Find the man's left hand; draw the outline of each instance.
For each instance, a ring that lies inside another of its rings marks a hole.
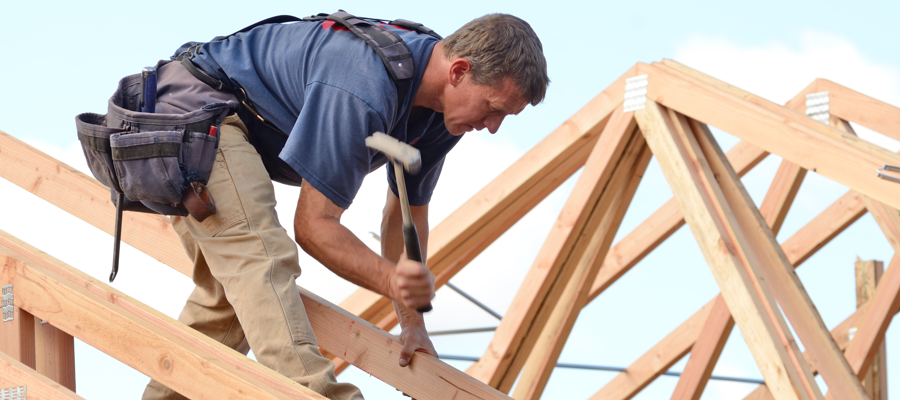
[[[423,325],[418,327],[409,327],[402,329],[400,336],[400,340],[403,346],[400,356],[399,364],[402,368],[408,366],[414,356],[414,352],[418,351],[426,353],[437,357],[438,355]]]

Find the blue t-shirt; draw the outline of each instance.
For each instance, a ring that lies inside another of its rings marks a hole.
[[[397,88],[376,52],[361,39],[338,24],[327,21],[263,25],[220,41],[206,43],[192,59],[203,70],[214,77],[244,88],[261,116],[289,135],[285,145],[278,155],[308,182],[338,206],[348,208],[359,189],[365,176],[387,162],[384,155],[365,146],[365,138],[378,130],[420,149],[423,169],[416,175],[405,175],[410,205],[424,205],[429,202],[442,167],[445,156],[461,137],[451,135],[444,126],[442,114],[426,109],[410,120],[411,106],[437,38],[387,25],[383,26],[398,33],[410,48],[417,70],[403,104],[398,106]],[[397,193],[393,168],[388,168],[388,179],[392,192]]]

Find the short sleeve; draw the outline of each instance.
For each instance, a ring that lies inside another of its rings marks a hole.
[[[319,82],[313,82],[307,86],[304,105],[279,156],[292,167],[310,184],[341,208],[347,209],[361,186],[363,179],[370,171],[370,153],[364,139],[373,131],[387,131],[384,118],[362,99],[341,88]]]
[[[446,155],[462,137],[449,134],[443,124],[443,119],[441,115],[438,124],[430,129],[418,140],[413,142],[412,146],[420,150],[422,162],[422,167],[419,173],[415,175],[404,173],[406,186],[410,205],[415,206],[421,206],[429,203],[441,172]],[[389,167],[387,171],[389,187],[394,194],[398,195],[395,172]]]

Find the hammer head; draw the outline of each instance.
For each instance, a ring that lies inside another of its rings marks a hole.
[[[379,132],[375,132],[371,136],[366,138],[365,142],[368,147],[381,152],[387,156],[392,162],[401,164],[407,172],[414,175],[418,173],[421,167],[421,159],[419,150],[386,134]]]

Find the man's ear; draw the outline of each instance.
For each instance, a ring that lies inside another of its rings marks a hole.
[[[471,71],[471,65],[470,61],[465,58],[459,57],[453,60],[450,65],[449,72],[449,82],[452,86],[456,86],[460,84],[463,80],[466,74]]]

